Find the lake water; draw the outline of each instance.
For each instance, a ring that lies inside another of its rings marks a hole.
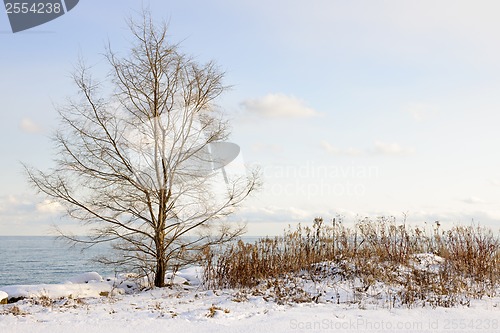
[[[0,236],[0,286],[26,284],[58,283],[63,282],[69,278],[80,273],[90,272],[94,271],[103,276],[114,276],[115,272],[111,267],[97,263],[91,259],[110,252],[110,248],[109,244],[101,244],[82,251],[81,247],[79,248],[71,247],[66,243],[53,237],[42,236],[36,237],[14,237]],[[259,237],[243,237],[243,241],[252,242]]]
[[[109,251],[109,245],[99,245],[83,251],[79,248],[71,247],[66,243],[53,237],[39,236],[41,237],[0,237],[0,286],[18,284],[60,283],[71,277],[80,273],[95,271],[102,275],[114,275],[113,271],[108,267],[92,261],[92,259]]]

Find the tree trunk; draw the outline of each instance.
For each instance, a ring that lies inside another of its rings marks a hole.
[[[156,247],[156,267],[154,285],[161,288],[165,286],[165,276],[167,267],[166,267],[164,245],[164,234],[161,232],[156,232],[156,239],[155,243]]]
[[[164,261],[163,258],[157,258],[156,270],[154,283],[155,287],[157,287],[161,288],[165,286],[165,282],[166,266]]]

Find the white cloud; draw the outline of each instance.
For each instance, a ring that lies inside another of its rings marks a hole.
[[[34,206],[32,202],[20,196],[13,195],[4,196],[0,197],[0,211],[6,215],[11,214],[19,213],[20,214],[29,213],[34,211]]]
[[[48,200],[44,200],[43,202],[36,204],[36,211],[43,214],[57,214],[62,212],[63,208],[59,203],[52,201]]]
[[[404,155],[409,154],[414,152],[414,150],[409,148],[402,147],[400,144],[396,143],[389,143],[378,141],[374,142],[374,147],[373,152],[377,154],[386,155]]]
[[[313,109],[306,106],[304,102],[296,97],[283,94],[269,94],[261,98],[255,99],[250,99],[240,103],[247,112],[273,118],[305,118],[317,116],[319,113]]]
[[[292,207],[285,207],[269,206],[265,207],[250,207],[244,208],[237,214],[237,218],[241,221],[248,222],[252,235],[282,235],[284,230],[290,225],[293,229],[299,222],[303,225],[311,225],[314,217],[323,217],[325,223],[330,223],[335,216],[337,222],[341,221],[344,226],[353,227],[355,223],[366,218],[375,222],[380,217],[390,218],[395,217],[396,224],[401,224],[406,222],[409,227],[418,227],[432,233],[435,226],[435,222],[439,220],[442,230],[448,230],[457,225],[469,225],[473,222],[497,231],[500,218],[500,214],[488,213],[481,211],[465,211],[455,210],[433,211],[417,210],[404,212],[397,210],[383,210],[353,211],[349,209],[338,208],[325,210],[317,209],[304,210]]]
[[[62,216],[62,206],[49,200],[40,202],[36,196],[25,193],[5,196],[0,196],[0,235],[44,235],[53,234],[53,223],[59,220],[55,218]],[[77,223],[69,219],[64,220],[64,225],[79,231],[84,229],[76,227]]]
[[[4,216],[16,216],[14,215],[22,216],[27,215],[35,217],[41,214],[53,215],[61,213],[63,211],[63,207],[59,203],[49,200],[45,200],[41,202],[37,201],[37,199],[28,195],[23,196],[21,195],[9,195],[0,197],[0,210]]]
[[[364,152],[362,150],[350,147],[345,149],[341,149],[337,147],[334,146],[328,142],[324,140],[320,142],[320,144],[321,148],[325,151],[330,154],[336,155],[340,155],[353,156],[360,155]]]
[[[472,196],[461,200],[463,202],[469,204],[482,204],[486,202],[482,199],[477,197]]]
[[[307,222],[316,216],[308,211],[294,207],[265,206],[266,207],[243,207],[233,218],[254,223],[256,222],[261,223],[280,223],[303,222]]]
[[[443,211],[439,212],[425,211],[421,211],[409,212],[408,222],[412,224],[417,224],[423,222],[427,222],[427,225],[431,225],[435,221],[439,221],[442,229],[446,230],[458,225],[468,226],[474,223],[478,225],[498,230],[498,223],[500,219],[498,212],[489,212],[474,210],[457,210],[455,211]]]
[[[25,132],[28,133],[34,134],[42,132],[42,127],[36,123],[31,119],[26,117],[24,117],[21,121],[19,125],[20,129]]]

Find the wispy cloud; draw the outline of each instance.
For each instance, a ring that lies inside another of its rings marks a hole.
[[[262,116],[273,118],[305,118],[317,116],[319,113],[305,104],[305,102],[293,96],[277,93],[279,94],[269,94],[263,97],[255,99],[250,99],[243,102],[241,104],[245,111]]]
[[[0,197],[0,212],[4,215],[19,213],[19,214],[30,213],[35,210],[34,206],[32,202],[20,196],[10,195]]]
[[[413,153],[414,151],[413,149],[404,147],[397,143],[390,143],[379,141],[374,142],[374,147],[373,151],[375,154],[386,155],[404,155]]]
[[[64,207],[58,203],[51,200],[45,200],[41,201],[36,196],[26,193],[22,194],[16,194],[5,196],[0,196],[0,235],[54,235],[55,231],[53,227],[55,223],[66,232],[81,235],[88,234],[91,229],[86,226],[77,222],[79,221],[68,218],[64,218]]]
[[[19,125],[20,129],[24,132],[34,134],[42,132],[42,127],[31,119],[32,118],[24,117],[21,121]]]
[[[36,210],[38,213],[47,214],[58,214],[62,212],[64,207],[60,204],[56,202],[48,200],[44,200],[43,202],[36,204]]]
[[[45,200],[39,203],[36,199],[18,195],[9,195],[7,196],[0,197],[0,211],[4,216],[15,215],[21,216],[26,215],[32,216],[33,219],[41,214],[53,215],[61,213],[63,208],[59,203],[49,200]]]
[[[423,122],[428,120],[434,115],[438,112],[438,107],[435,105],[428,104],[422,103],[412,103],[405,108],[405,112],[406,112],[417,122]]]
[[[483,204],[486,202],[482,199],[474,196],[470,196],[472,197],[465,198],[461,200],[463,202],[469,204]]]

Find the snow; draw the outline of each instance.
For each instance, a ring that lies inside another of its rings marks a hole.
[[[97,283],[70,284],[72,283],[64,284],[52,284],[30,285],[23,285],[2,287],[2,291],[6,292],[9,296],[9,298],[34,298],[47,297],[51,299],[54,299],[66,297],[80,298],[91,297],[99,297],[101,293],[105,292],[110,293],[113,287],[108,283],[104,283],[96,282]]]
[[[0,288],[12,297],[29,297],[14,304],[0,305],[0,332],[61,333],[97,332],[120,333],[144,331],[159,332],[196,332],[200,333],[221,332],[249,333],[254,332],[394,332],[500,332],[500,298],[485,298],[481,300],[471,300],[470,306],[460,306],[449,308],[414,307],[410,309],[389,307],[378,301],[362,303],[350,302],[347,298],[339,304],[335,302],[277,304],[264,292],[258,293],[242,290],[206,290],[199,285],[201,269],[194,267],[179,272],[174,280],[175,284],[170,288],[155,289],[131,292],[141,284],[130,285],[130,292],[116,293],[107,297],[98,297],[101,291],[117,290],[129,283],[135,283],[132,275],[103,278],[96,273],[89,273],[71,278],[65,283],[53,285],[13,286]],[[342,291],[343,286],[339,284],[339,291],[330,290],[325,297],[338,293],[347,295],[347,291]],[[47,304],[35,300],[41,296],[48,296],[52,301]]]
[[[116,276],[104,278],[96,272],[88,272],[70,277],[60,284],[19,285],[8,286],[0,287],[0,295],[0,299],[8,298],[11,299],[39,298],[43,297],[51,299],[70,298],[80,298],[99,297],[105,295],[127,294],[136,293],[147,285],[146,279],[139,279],[133,274],[117,274]],[[166,277],[173,283],[179,285],[189,285],[191,281],[198,285],[200,284],[200,280],[198,276],[200,268],[193,268],[180,272],[174,277],[170,272]]]
[[[103,278],[96,272],[90,272],[88,273],[84,273],[71,278],[67,280],[67,282],[79,284],[93,282],[99,282],[103,281]]]
[[[184,269],[177,273],[177,276],[186,279],[187,282],[192,285],[200,285],[201,283],[201,277],[203,276],[203,272],[201,268],[199,267],[194,266]]]
[[[43,297],[51,299],[70,298],[78,298],[99,297],[104,295],[132,293],[140,290],[143,284],[138,282],[132,274],[120,274],[114,277],[109,277],[105,279],[96,272],[90,272],[74,276],[68,279],[63,283],[59,284],[20,285],[1,287],[0,293],[4,293],[10,299],[39,298]],[[180,278],[183,282],[185,279]]]
[[[434,254],[428,253],[420,253],[413,255],[413,268],[423,271],[435,272],[435,273],[439,272],[440,267],[445,261],[445,259],[441,257]]]

